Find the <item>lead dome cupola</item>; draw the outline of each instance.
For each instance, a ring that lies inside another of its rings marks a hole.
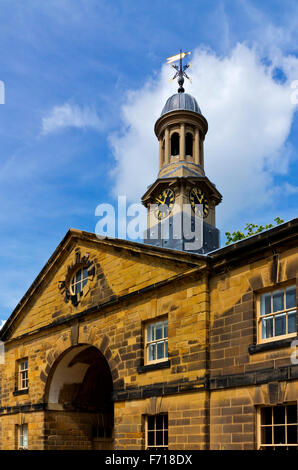
[[[162,116],[170,112],[177,110],[186,110],[194,112],[200,114],[202,114],[200,109],[196,100],[192,95],[185,93],[177,93],[168,98],[168,99],[165,105],[162,110],[161,115]]]

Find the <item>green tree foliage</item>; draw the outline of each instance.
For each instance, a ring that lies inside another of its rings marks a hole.
[[[266,226],[258,225],[251,223],[247,223],[244,229],[244,232],[239,231],[239,230],[235,232],[235,230],[232,234],[229,232],[225,232],[225,234],[227,238],[226,245],[233,243],[246,238],[250,236],[254,235],[263,231],[274,227],[274,225],[272,224],[267,224]],[[273,220],[277,223],[275,224],[278,225],[284,223],[284,220],[278,217],[277,217]]]

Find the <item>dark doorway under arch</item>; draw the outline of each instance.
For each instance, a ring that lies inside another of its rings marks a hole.
[[[114,407],[112,399],[113,383],[109,366],[105,358],[99,350],[93,346],[87,345],[79,345],[69,349],[58,358],[50,372],[46,389],[47,412],[45,425],[46,429],[46,449],[68,448],[73,449],[110,449],[113,441]]]

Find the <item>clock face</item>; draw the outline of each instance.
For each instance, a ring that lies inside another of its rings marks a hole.
[[[195,187],[191,189],[189,199],[190,199],[190,203],[193,210],[197,215],[204,218],[208,216],[209,210],[209,204],[207,199],[205,195],[202,190],[198,187]],[[202,205],[199,208],[198,205]]]
[[[157,204],[157,208],[155,210],[155,216],[160,220],[168,216],[170,213],[174,204],[175,198],[175,196],[173,190],[167,188],[155,198],[154,203],[155,204]]]

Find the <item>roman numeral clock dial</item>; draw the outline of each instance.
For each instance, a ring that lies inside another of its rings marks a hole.
[[[196,215],[197,215],[204,218],[208,216],[209,210],[209,205],[207,197],[205,195],[202,190],[198,187],[195,187],[191,189],[189,197],[191,206]]]
[[[157,208],[155,210],[155,215],[159,220],[163,219],[169,215],[171,211],[174,204],[175,198],[174,192],[171,189],[167,188],[155,198],[154,203],[155,204],[157,204]]]

